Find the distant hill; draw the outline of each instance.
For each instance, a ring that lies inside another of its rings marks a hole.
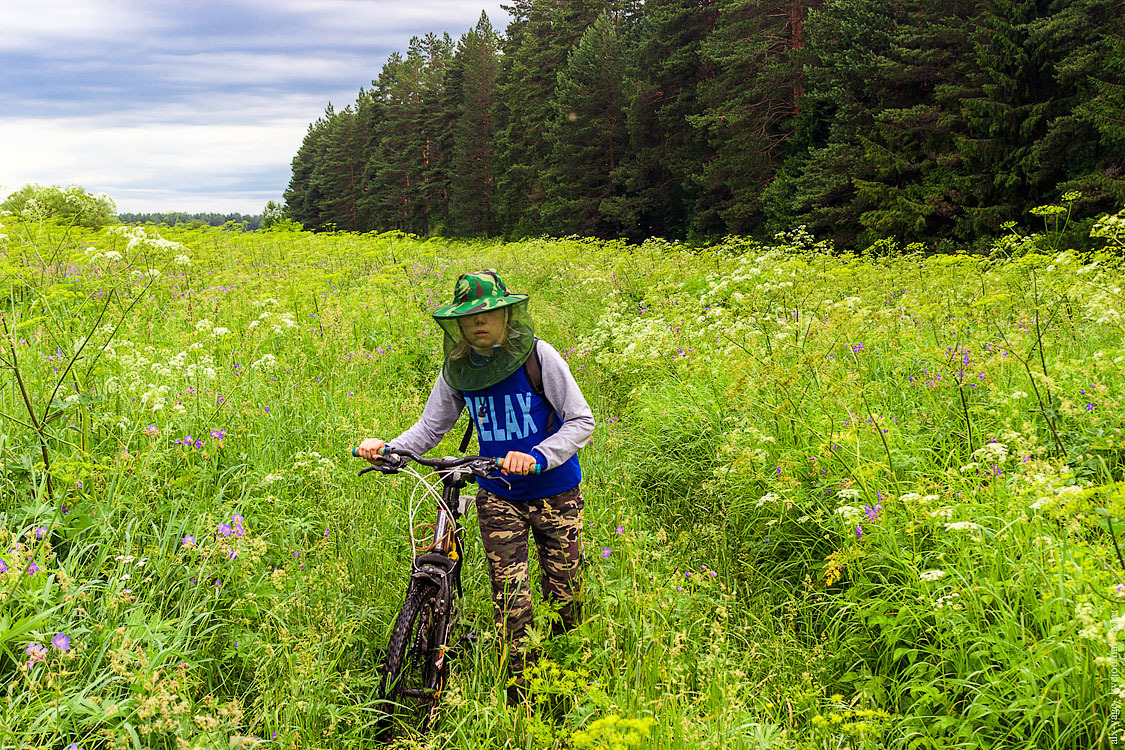
[[[116,216],[121,222],[140,224],[151,223],[172,226],[179,224],[184,224],[196,226],[222,226],[231,222],[244,225],[244,231],[251,231],[259,229],[261,222],[261,215],[245,215],[238,213],[201,213],[167,212],[165,213],[120,213]]]

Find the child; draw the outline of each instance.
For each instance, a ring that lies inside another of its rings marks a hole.
[[[510,294],[498,274],[489,270],[463,274],[456,283],[453,301],[432,313],[444,332],[444,364],[418,422],[389,443],[392,447],[422,454],[436,446],[457,420],[467,406],[483,456],[504,456],[503,471],[506,480],[478,479],[477,515],[488,566],[496,623],[510,646],[509,670],[516,679],[508,698],[517,696],[523,683],[525,632],[532,619],[527,540],[530,532],[537,547],[544,597],[559,602],[561,619],[554,632],[572,628],[582,619],[579,602],[583,501],[580,490],[581,472],[576,452],[588,442],[595,424],[592,412],[564,360],[553,347],[537,339],[528,309],[528,295]],[[356,455],[376,462],[385,443],[372,437],[360,443]],[[532,382],[541,371],[541,388]],[[532,474],[537,463],[543,471]]]

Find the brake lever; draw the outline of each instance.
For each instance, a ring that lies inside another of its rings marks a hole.
[[[473,474],[477,477],[501,482],[506,485],[509,490],[513,488],[510,482],[500,474],[500,468],[498,464],[495,460],[490,459],[486,468],[473,467]]]
[[[395,456],[384,456],[381,462],[367,467],[358,472],[359,476],[371,471],[378,471],[385,474],[397,474],[405,465],[405,460]]]

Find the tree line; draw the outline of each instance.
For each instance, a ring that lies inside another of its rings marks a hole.
[[[117,213],[117,218],[124,223],[139,224],[153,223],[171,226],[184,225],[196,227],[209,226],[215,227],[228,225],[239,228],[245,231],[253,231],[259,229],[262,224],[262,214],[248,215],[235,212],[231,213],[201,212],[193,213],[174,211],[170,212],[125,213]]]
[[[764,235],[799,225],[846,248],[888,238],[927,238],[938,244],[964,246],[996,232],[1007,222],[1028,223],[1030,209],[1066,194],[1077,216],[1117,210],[1125,201],[1125,5],[1114,0],[511,0],[509,26],[500,34],[485,16],[455,42],[449,35],[427,34],[389,58],[376,79],[342,110],[331,106],[311,125],[296,155],[285,196],[287,216],[308,228],[471,236],[582,236],[703,240],[729,234]]]

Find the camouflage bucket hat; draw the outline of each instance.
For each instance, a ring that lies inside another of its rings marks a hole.
[[[464,392],[485,389],[503,380],[521,367],[533,349],[535,340],[535,326],[529,311],[529,296],[524,294],[511,294],[494,271],[485,270],[461,275],[456,283],[453,303],[439,308],[432,315],[443,332],[444,379],[452,388]],[[461,325],[469,316],[501,309],[504,314],[504,332],[499,341],[489,349],[483,350],[466,341]]]
[[[479,313],[514,305],[527,300],[529,295],[510,293],[498,274],[490,270],[462,274],[458,279],[455,286],[453,302],[439,308],[433,312],[433,317],[439,319],[455,318]]]

